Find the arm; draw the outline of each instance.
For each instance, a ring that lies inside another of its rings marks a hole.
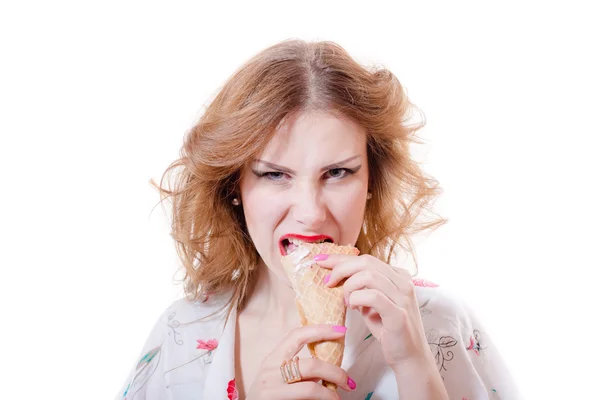
[[[405,365],[400,370],[403,372],[395,372],[395,376],[397,384],[399,399],[430,400],[448,400],[449,398],[433,357],[429,357],[420,361]]]

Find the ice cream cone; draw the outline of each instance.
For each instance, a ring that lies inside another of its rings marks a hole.
[[[323,323],[343,326],[345,324],[346,310],[343,292],[341,285],[332,288],[326,287],[323,280],[330,270],[321,267],[314,261],[314,257],[319,254],[336,254],[359,255],[359,250],[349,245],[345,246],[339,246],[332,243],[302,243],[290,254],[282,257],[282,263],[285,271],[291,282],[296,293],[296,303],[301,322],[303,326]],[[341,366],[344,349],[344,338],[334,341],[324,341],[307,345],[310,354],[315,357],[337,366]],[[336,391],[338,385],[328,382],[322,382],[329,390]]]

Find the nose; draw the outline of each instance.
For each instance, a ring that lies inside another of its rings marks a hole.
[[[308,184],[303,185],[299,185],[298,189],[292,194],[292,217],[298,222],[306,226],[307,229],[315,229],[326,220],[326,208],[322,198],[323,197],[318,187]]]

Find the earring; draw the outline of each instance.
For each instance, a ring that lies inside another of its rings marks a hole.
[[[368,192],[367,196],[367,200],[370,200],[372,197],[372,193],[370,192]]]
[[[232,204],[235,206],[239,206],[240,204],[240,202],[238,198],[237,197],[232,200]]]

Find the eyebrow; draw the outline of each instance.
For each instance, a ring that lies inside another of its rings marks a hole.
[[[333,169],[340,168],[351,161],[360,157],[360,155],[356,155],[338,162],[326,166],[320,169],[322,172],[327,171]],[[268,167],[282,172],[293,174],[295,172],[288,168],[259,159],[257,159],[253,162],[263,164]]]

